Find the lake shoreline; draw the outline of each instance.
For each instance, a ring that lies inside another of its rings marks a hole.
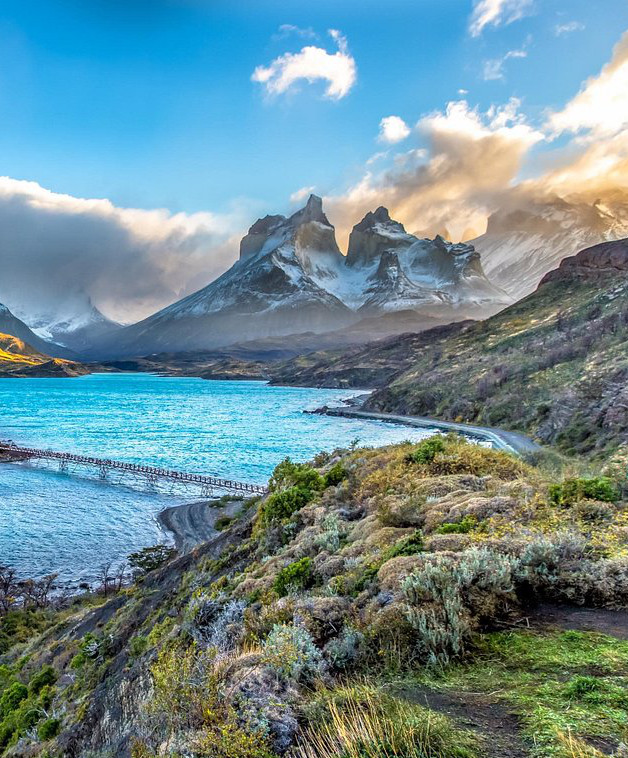
[[[173,537],[175,547],[180,554],[189,552],[199,545],[215,537],[219,532],[215,525],[219,518],[226,517],[233,518],[242,508],[243,500],[232,500],[223,505],[218,505],[218,499],[212,501],[204,500],[167,507],[156,515],[161,528]]]

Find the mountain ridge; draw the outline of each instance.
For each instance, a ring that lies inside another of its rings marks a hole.
[[[112,340],[99,342],[94,351],[97,357],[117,357],[164,352],[213,349],[255,339],[306,332],[333,332],[369,316],[396,310],[413,310],[424,316],[448,321],[496,311],[511,301],[507,294],[487,281],[477,251],[470,245],[452,244],[439,237],[434,240],[421,240],[405,232],[401,223],[392,220],[383,206],[364,217],[355,227],[348,257],[338,249],[334,228],[325,215],[321,198],[311,194],[305,206],[290,216],[274,215],[256,220],[240,243],[240,258],[229,270],[205,287],[136,324],[118,331]]]

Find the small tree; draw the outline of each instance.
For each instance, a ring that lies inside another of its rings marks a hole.
[[[145,574],[158,568],[173,558],[177,552],[175,548],[164,545],[154,545],[156,546],[147,547],[137,552],[130,554],[128,558],[128,563],[134,571],[141,574]]]
[[[15,569],[4,565],[0,565],[0,613],[4,615],[14,606],[17,600],[18,590]]]

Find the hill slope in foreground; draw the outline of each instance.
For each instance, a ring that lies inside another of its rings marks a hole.
[[[227,529],[205,544],[140,577],[136,584],[107,599],[89,594],[63,610],[39,609],[31,586],[29,610],[0,610],[0,751],[6,756],[103,757],[312,758],[476,758],[625,756],[618,744],[628,738],[625,715],[628,672],[628,615],[599,609],[628,604],[625,482],[611,465],[606,477],[555,479],[511,456],[449,437],[373,450],[348,450],[319,455],[312,465],[282,462],[270,480],[271,493],[260,501],[245,503]],[[553,610],[559,628],[549,629],[537,603],[573,603],[599,608],[589,613]]]
[[[87,368],[76,362],[55,358],[40,352],[22,340],[11,335],[0,333],[0,377],[66,377],[81,376],[90,372]]]
[[[388,339],[351,351],[305,356],[279,368],[273,375],[274,381],[327,386],[376,386],[381,388],[367,401],[366,409],[468,422],[523,431],[570,454],[602,455],[628,442],[628,239],[595,246],[563,261],[558,269],[547,274],[534,293],[485,321],[463,323]]]

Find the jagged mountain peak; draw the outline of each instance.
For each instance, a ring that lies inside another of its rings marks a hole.
[[[364,216],[362,220],[353,227],[353,229],[362,232],[369,230],[374,230],[378,224],[393,224],[398,228],[405,233],[405,229],[401,223],[391,219],[388,209],[384,206],[380,206],[374,211],[370,211]]]
[[[360,222],[354,226],[350,235],[347,256],[347,265],[351,266],[368,265],[378,261],[384,252],[403,247],[408,247],[417,239],[412,235],[407,233],[403,225],[398,221],[391,219],[388,209],[380,205],[374,212],[368,212]]]
[[[262,250],[269,252],[272,248],[276,248],[289,239],[297,240],[297,246],[302,249],[312,247],[317,250],[328,249],[335,253],[340,254],[335,238],[334,228],[323,211],[322,200],[319,196],[311,194],[305,206],[297,211],[288,218],[282,215],[269,215],[259,219],[252,225],[240,244],[240,260],[247,260],[258,255]],[[318,226],[318,231],[312,228]]]
[[[346,258],[340,251],[335,238],[335,230],[325,214],[322,198],[311,194],[305,206],[290,216],[268,215],[256,221],[242,240],[239,261],[220,277],[202,289],[126,330],[124,344],[118,339],[106,346],[106,357],[166,351],[213,348],[244,341],[305,331],[320,332],[339,329],[360,319],[366,312],[371,315],[402,310],[419,312],[426,317],[453,318],[491,311],[509,302],[505,294],[492,286],[482,272],[478,255],[472,245],[454,245],[439,237],[435,240],[419,239],[410,233],[381,206],[366,215],[353,229]]]
[[[293,226],[296,226],[314,221],[333,228],[323,210],[322,202],[322,198],[314,194],[310,194],[307,202],[305,206],[294,213],[287,221]]]

